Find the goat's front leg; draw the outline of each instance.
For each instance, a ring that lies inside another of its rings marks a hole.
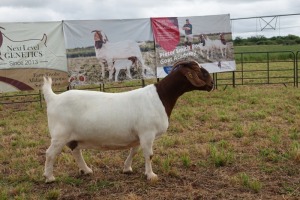
[[[127,67],[127,73],[126,73],[129,79],[133,79],[132,78],[130,70],[130,67]]]
[[[105,77],[105,67],[104,60],[100,59],[99,58],[99,63],[101,70],[101,75],[102,81]]]
[[[222,57],[224,57],[224,55],[222,47],[220,47],[220,49]]]
[[[124,166],[123,173],[132,173],[132,169],[131,164],[132,166],[133,157],[137,154],[139,147],[139,146],[135,147],[134,147],[130,149],[130,153],[127,158],[124,164]]]
[[[120,69],[116,69],[115,74],[115,82],[119,81],[118,80],[118,76],[120,71]],[[111,77],[112,79],[112,74]],[[113,70],[113,69],[112,68],[112,70]],[[113,72],[112,71],[112,73],[113,73]]]
[[[137,59],[141,62],[142,70],[142,77],[144,78],[148,77],[146,75],[145,69],[146,71],[147,68],[142,57],[141,57]]]
[[[112,62],[107,62],[108,66],[109,76],[109,81],[112,81],[113,77],[113,72],[114,74],[115,67],[114,67]]]
[[[109,81],[112,81],[113,77],[113,73],[114,71],[115,70],[111,69],[109,71]]]
[[[78,164],[79,170],[80,173],[85,175],[90,174],[94,173],[93,172],[92,169],[89,168],[83,158],[82,155],[81,149],[77,148],[76,147],[73,151],[72,149],[72,154],[77,164]]]
[[[148,137],[146,138],[140,138],[140,143],[143,150],[144,155],[145,159],[145,175],[146,175],[148,180],[153,181],[159,180],[158,179],[157,174],[153,173],[152,168],[151,161],[152,163],[153,151],[152,147],[154,140],[154,138],[150,138]]]

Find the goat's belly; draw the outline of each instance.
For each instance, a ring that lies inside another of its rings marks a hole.
[[[96,141],[90,142],[92,141],[78,141],[78,147],[81,149],[92,149],[109,150],[120,150],[127,149],[129,148],[138,146],[140,144],[139,140],[135,140],[127,143],[115,143],[117,142],[112,143],[94,142]]]
[[[106,131],[90,132],[86,130],[86,132],[73,132],[73,135],[71,136],[71,140],[77,142],[79,147],[81,148],[90,149],[115,150],[120,149],[127,149],[139,145],[139,138],[134,132],[128,131],[118,131],[114,132],[110,131]]]

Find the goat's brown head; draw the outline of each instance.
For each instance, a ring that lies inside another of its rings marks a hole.
[[[188,84],[190,88],[187,90],[201,90],[212,91],[214,88],[214,82],[211,76],[207,70],[201,66],[198,62],[194,61],[179,61],[174,64],[171,73],[175,73],[175,71],[177,71],[181,73],[185,78],[186,76],[186,81],[190,83]]]
[[[180,61],[175,63],[171,71],[168,76],[167,76],[159,82],[155,84],[156,88],[157,88],[157,92],[165,108],[168,117],[170,117],[172,111],[178,98],[183,94],[187,92],[195,90],[212,91],[214,87],[214,83],[212,78],[208,71],[202,67],[195,61]]]
[[[97,39],[100,43],[101,41],[101,44],[105,44],[108,40],[107,36],[103,33],[102,32],[101,30],[94,30],[90,33],[94,33],[94,38],[95,42]]]

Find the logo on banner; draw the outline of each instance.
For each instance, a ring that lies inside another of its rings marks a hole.
[[[55,49],[51,49],[48,44],[48,37],[47,30],[37,28],[37,25],[25,24],[21,24],[14,24],[7,26],[10,28],[0,26],[0,92],[37,89],[41,87],[43,79],[43,76],[51,76],[53,81],[53,86],[62,86],[66,85],[67,69],[63,52],[65,46],[58,44],[58,41],[62,41],[62,37],[55,39],[56,44]],[[56,23],[57,26],[60,26],[60,23]],[[22,32],[18,30],[25,30]]]
[[[40,39],[33,38],[35,39],[30,38],[19,40],[14,40],[4,34],[1,30],[1,29],[5,30],[5,28],[1,27],[0,28],[0,62],[2,61],[1,65],[8,65],[11,67],[19,67],[28,65],[33,66],[39,64],[39,59],[45,55],[40,46],[42,45],[32,41],[39,41],[43,46],[47,47],[46,43],[47,41],[47,35],[43,34]],[[8,40],[7,41],[5,47],[1,45],[3,45],[4,39]],[[6,62],[3,61],[8,61]]]
[[[164,66],[163,68],[166,74],[169,74],[171,71],[173,67],[174,66]]]
[[[151,18],[151,22],[154,35],[155,41],[158,44],[166,51],[172,51],[176,48],[180,41],[180,35],[179,31],[178,20],[175,16],[171,18]]]

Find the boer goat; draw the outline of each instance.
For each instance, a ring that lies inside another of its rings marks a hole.
[[[150,68],[146,66],[138,43],[134,41],[130,40],[126,40],[117,42],[109,42],[106,35],[101,31],[99,30],[95,30],[91,32],[94,32],[95,48],[96,58],[98,59],[102,69],[102,78],[104,78],[104,63],[106,62],[108,66],[108,69],[110,72],[114,70],[113,64],[114,60],[123,59],[127,59],[131,57],[136,57],[139,62],[141,63],[142,67],[142,75],[144,79],[146,76],[145,70],[150,70]]]
[[[82,174],[90,174],[94,171],[88,167],[81,154],[81,149],[85,149],[92,148],[104,150],[117,150],[131,148],[130,153],[124,164],[123,173],[129,173],[133,171],[131,166],[134,155],[137,153],[139,146],[142,148],[145,160],[145,174],[148,180],[156,180],[157,176],[152,170],[151,161],[153,154],[152,146],[155,139],[165,132],[166,132],[169,124],[169,118],[176,102],[179,97],[186,92],[194,90],[212,91],[214,86],[212,78],[208,72],[195,61],[182,61],[176,63],[169,75],[157,83],[149,85],[143,88],[121,93],[107,93],[91,91],[70,90],[60,94],[56,94],[52,91],[51,86],[52,82],[51,78],[44,77],[43,91],[45,100],[47,104],[47,111],[49,131],[51,136],[51,144],[46,153],[45,169],[44,174],[47,183],[54,181],[53,170],[54,161],[65,145],[70,148]]]
[[[115,70],[115,82],[119,81],[118,80],[118,77],[121,69],[126,70],[126,74],[129,79],[132,79],[131,73],[130,71],[131,67],[136,66],[137,58],[135,57],[131,57],[127,59],[119,59],[114,61],[113,63],[113,67]],[[109,80],[112,80],[113,72],[113,70],[112,69],[109,73]]]
[[[220,38],[220,39],[213,40],[211,39],[206,35],[200,35],[200,45],[201,43],[200,53],[203,57],[204,56],[202,50],[206,51],[206,58],[209,59],[210,59],[210,53],[212,58],[214,55],[215,50],[219,50],[221,52],[221,56],[224,58],[225,56],[226,58],[227,48],[226,42],[223,35],[221,33]]]

